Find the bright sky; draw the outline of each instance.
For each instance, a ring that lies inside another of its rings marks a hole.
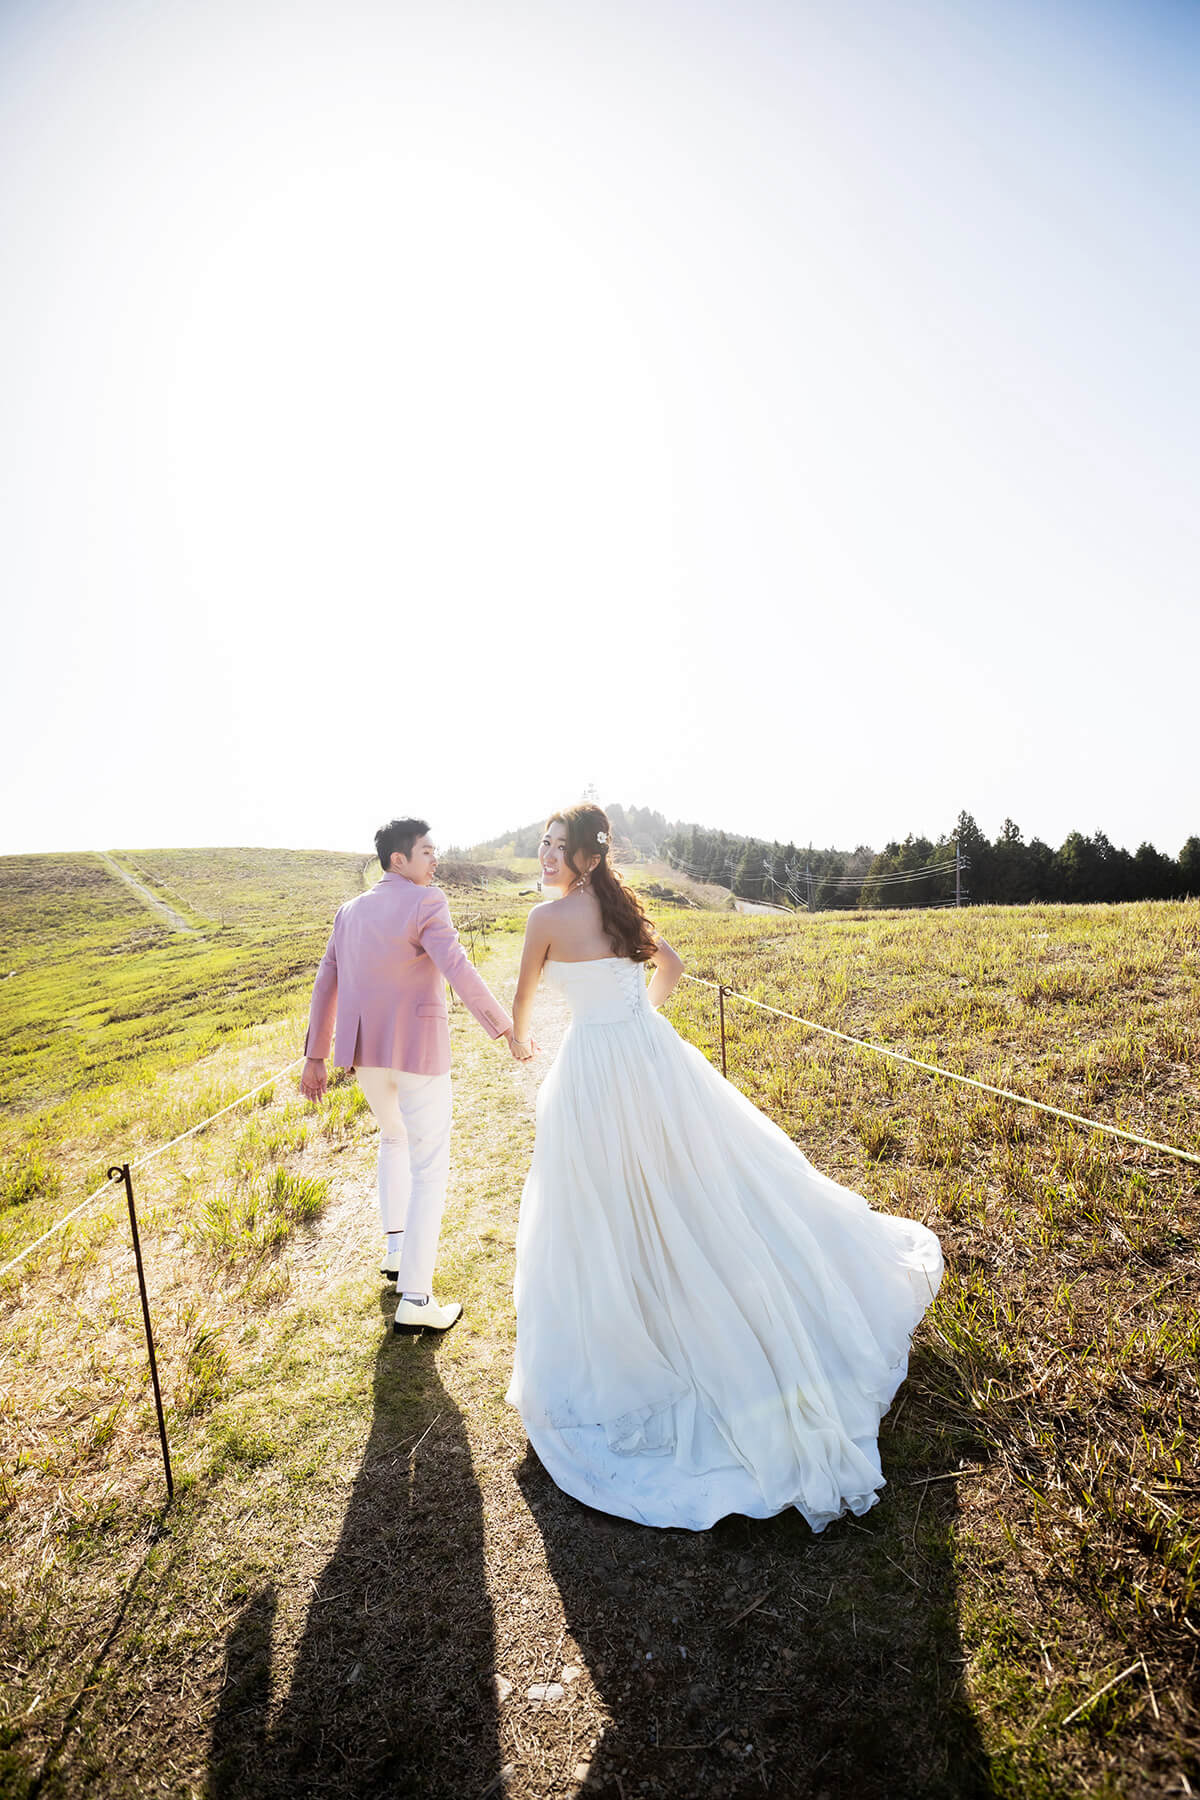
[[[1006,817],[1056,844],[1073,827],[1172,852],[1199,826],[1200,312],[1200,9],[1190,0],[736,0],[204,0],[5,0],[0,7],[0,539],[6,740],[0,851],[210,843],[365,848],[384,817],[421,812],[444,845],[535,819],[595,782],[603,797],[762,836],[845,845],[949,828],[963,806],[993,835]]]

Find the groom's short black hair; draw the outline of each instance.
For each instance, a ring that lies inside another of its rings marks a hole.
[[[375,843],[383,871],[389,870],[391,854],[398,849],[406,859],[411,857],[413,845],[417,839],[428,833],[430,828],[427,821],[412,818],[391,820],[375,833]]]

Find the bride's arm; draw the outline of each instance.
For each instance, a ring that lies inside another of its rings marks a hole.
[[[653,961],[654,973],[648,988],[648,999],[652,1008],[659,1009],[676,987],[683,973],[684,963],[667,941],[656,934],[657,945]]]
[[[533,1002],[543,966],[550,947],[550,926],[545,916],[547,907],[543,905],[532,909],[527,920],[521,963],[513,1003],[513,1037],[519,1044],[530,1043],[530,1029]]]

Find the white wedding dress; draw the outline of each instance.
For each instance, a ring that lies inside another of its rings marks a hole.
[[[910,1336],[939,1287],[943,1262],[937,1237],[919,1222],[872,1211],[863,1198],[820,1174],[789,1139],[648,1005],[644,966],[622,957],[585,962],[547,962],[544,977],[567,997],[573,1020],[537,1097],[537,1141],[521,1204],[516,1259],[517,1348],[508,1399],[521,1414],[531,1444],[558,1487],[593,1507],[647,1524],[703,1529],[730,1512],[765,1517],[794,1506],[817,1532],[846,1512],[867,1512],[882,1485],[877,1428],[907,1370]]]

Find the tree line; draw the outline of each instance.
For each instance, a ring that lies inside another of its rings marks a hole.
[[[722,886],[748,900],[815,909],[951,905],[958,885],[964,903],[1097,902],[1200,896],[1200,837],[1192,835],[1174,859],[1144,841],[1134,854],[1113,844],[1101,830],[1088,837],[1074,830],[1056,850],[1036,837],[1026,842],[1019,828],[1007,819],[995,840],[988,840],[970,813],[963,811],[952,832],[934,839],[911,835],[878,851],[864,845],[851,850],[801,848],[688,824],[674,824],[659,841],[660,852],[671,864],[696,879]]]
[[[604,807],[612,824],[616,858],[661,857],[696,880],[721,886],[748,900],[816,910],[953,905],[959,888],[964,903],[1103,902],[1200,896],[1200,836],[1192,835],[1174,859],[1144,841],[1134,853],[1115,846],[1101,830],[1089,836],[1073,831],[1056,850],[1036,837],[1026,842],[1020,829],[1007,818],[995,841],[987,838],[969,812],[961,811],[952,831],[935,839],[911,835],[878,851],[864,844],[850,850],[804,848],[687,823],[671,822],[652,808],[614,803]],[[535,857],[544,828],[541,820],[474,847],[471,856]]]

